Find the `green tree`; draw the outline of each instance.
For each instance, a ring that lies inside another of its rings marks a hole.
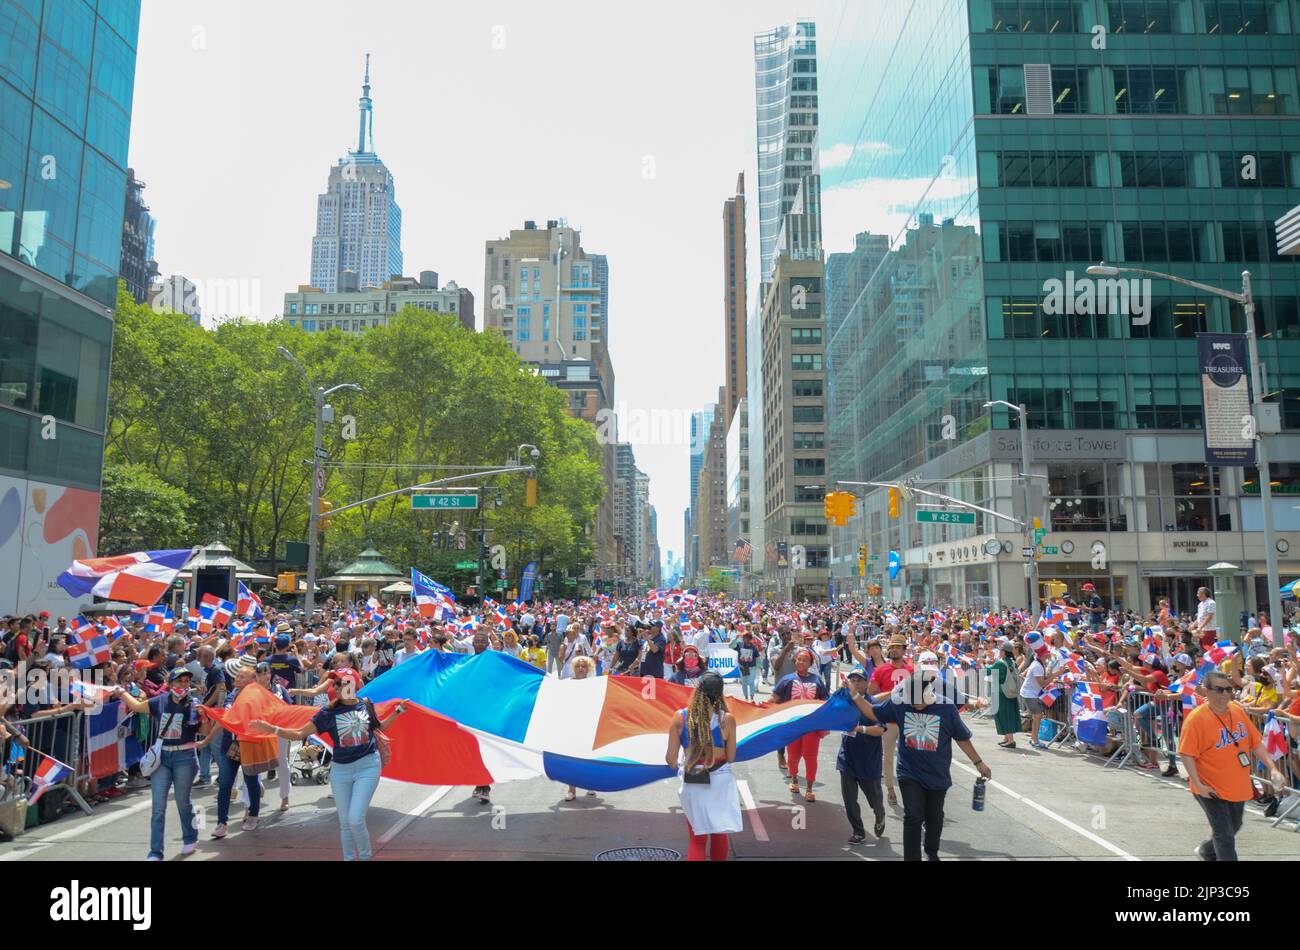
[[[177,548],[191,545],[192,524],[188,512],[192,501],[184,490],[168,484],[143,465],[106,465],[103,474],[99,531],[99,550],[107,555],[140,550]]]

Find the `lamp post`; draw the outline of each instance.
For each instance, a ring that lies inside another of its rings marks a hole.
[[[1000,405],[1018,413],[1021,448],[1023,487],[1025,511],[1023,529],[1025,547],[1032,547],[1033,517],[1031,507],[1030,470],[1029,449],[1027,431],[1027,407],[1023,404],[1018,405],[1002,400],[994,400],[984,403],[984,408]],[[1038,611],[1038,595],[1039,587],[1037,557],[1030,557],[1027,577],[1030,583],[1029,611],[1031,615]]]
[[[1242,291],[1237,293],[1178,276],[1140,268],[1113,266],[1102,263],[1086,268],[1089,276],[1112,277],[1127,273],[1162,279],[1193,288],[1241,304],[1244,310],[1252,393],[1252,417],[1255,425],[1256,465],[1259,475],[1270,617],[1274,632],[1274,645],[1283,645],[1285,628],[1281,604],[1280,581],[1272,506],[1271,479],[1267,441],[1262,436],[1260,407],[1264,405],[1261,366],[1254,323],[1255,306],[1253,297],[1251,272],[1242,271]]]
[[[322,464],[323,453],[322,444],[323,425],[327,409],[332,422],[332,408],[325,403],[326,397],[339,390],[350,389],[361,393],[362,389],[359,385],[348,383],[340,384],[328,389],[313,385],[305,367],[289,350],[282,346],[277,348],[280,355],[298,366],[314,396],[315,429],[310,498],[308,557],[305,604],[305,613],[309,620],[315,607],[315,584],[317,568],[318,512],[323,469]]]
[[[555,330],[555,338],[561,354],[562,361],[567,359],[567,355],[564,349],[562,339],[562,303],[561,299],[562,289],[562,263],[568,252],[564,247],[562,235],[557,234],[556,267]]]

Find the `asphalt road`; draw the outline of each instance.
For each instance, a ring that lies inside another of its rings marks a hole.
[[[1015,752],[998,749],[991,722],[969,717],[977,748],[994,770],[983,813],[970,808],[975,771],[954,748],[953,786],[947,798],[942,859],[1087,860],[1195,860],[1192,851],[1208,835],[1204,816],[1182,781],[1162,779],[1157,774],[1102,768],[1102,759],[1067,750],[1036,752],[1024,742]],[[563,801],[565,787],[541,778],[497,785],[490,806],[479,805],[468,787],[427,787],[382,780],[369,813],[368,823],[377,860],[589,860],[602,851],[630,847],[660,847],[685,852],[686,832],[673,779],[633,790]],[[868,841],[851,846],[834,763],[839,740],[834,733],[822,742],[814,804],[792,796],[773,756],[734,766],[745,808],[745,831],[732,836],[732,859],[884,861],[902,859],[902,810],[888,807],[885,836],[875,839],[867,810]],[[179,826],[173,802],[167,815],[167,860],[339,860],[340,853],[335,812],[326,786],[294,786],[289,810],[280,814],[277,789],[269,787],[259,828],[241,831],[242,805],[233,806],[230,833],[222,842],[209,838],[215,818],[215,788],[197,788],[193,794],[206,822],[195,855],[181,859]],[[69,816],[0,845],[0,860],[144,860],[148,852],[150,803],[147,786],[96,808],[94,816]],[[1250,806],[1237,844],[1242,859],[1295,859],[1300,841],[1287,824],[1273,829],[1258,808]]]

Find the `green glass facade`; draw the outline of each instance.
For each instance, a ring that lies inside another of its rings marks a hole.
[[[1300,202],[1299,10],[1295,0],[910,0],[857,20],[831,39],[823,89],[823,150],[849,144],[852,158],[838,172],[823,170],[825,215],[862,190],[886,191],[892,200],[853,222],[857,230],[889,237],[891,249],[869,279],[845,294],[833,279],[852,267],[828,268],[831,479],[871,481],[944,473],[951,493],[1019,515],[1024,510],[1008,484],[1020,468],[988,449],[992,435],[1016,425],[1013,414],[981,408],[988,399],[1027,405],[1030,428],[1054,433],[1125,432],[1111,481],[1100,489],[1117,499],[1110,512],[1074,518],[1085,497],[1063,486],[1092,477],[1065,457],[1038,490],[1053,530],[1252,530],[1252,517],[1194,517],[1173,490],[1174,467],[1191,465],[1190,440],[1168,441],[1185,430],[1199,439],[1201,400],[1195,333],[1244,330],[1241,308],[1155,280],[1123,312],[1051,313],[1050,280],[1087,282],[1086,267],[1098,261],[1131,264],[1239,291],[1243,269],[1253,276],[1261,357],[1287,432],[1277,444],[1283,462],[1300,418],[1300,261],[1276,255],[1273,222]],[[866,539],[873,554],[982,537],[1008,528],[982,516],[975,529],[923,528],[882,518],[883,499],[868,497],[863,526],[836,539],[837,575],[856,574],[856,544]],[[1162,495],[1173,516],[1133,510],[1133,498],[1148,491]],[[1146,434],[1160,436],[1143,460],[1157,465],[1143,479],[1133,445]],[[1231,495],[1249,496],[1249,475],[1221,472]]]
[[[67,613],[71,600],[51,582],[74,556],[86,556],[95,549],[107,406],[112,327],[121,252],[127,162],[140,0],[0,0],[0,612],[22,612],[43,608]]]

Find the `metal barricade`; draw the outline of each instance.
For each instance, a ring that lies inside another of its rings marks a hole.
[[[69,797],[87,814],[92,814],[93,810],[78,790],[78,781],[85,778],[81,760],[83,723],[84,717],[82,711],[68,711],[25,719],[8,721],[6,725],[23,733],[27,741],[21,774],[9,771],[9,762],[2,763],[5,770],[4,780],[0,788],[0,802],[19,797],[30,798],[35,772],[46,756],[73,770],[57,782],[51,784],[44,794],[55,788],[67,787]]]
[[[1170,762],[1176,761],[1178,743],[1184,714],[1182,697],[1163,699],[1148,691],[1129,691],[1120,705],[1121,714],[1121,747],[1108,759],[1107,766],[1113,761],[1119,766],[1146,760],[1148,750],[1155,751],[1157,759],[1164,757]]]
[[[1271,784],[1264,786],[1266,794],[1275,795],[1279,802],[1278,810],[1273,817],[1272,827],[1276,827],[1284,821],[1292,821],[1294,832],[1300,832],[1300,771],[1297,767],[1300,751],[1295,740],[1300,736],[1300,724],[1278,718],[1284,731],[1286,750],[1283,755],[1273,761],[1285,777],[1286,788],[1282,789],[1273,788]],[[1259,733],[1264,736],[1269,714],[1247,713],[1248,716]],[[1263,780],[1266,774],[1257,761],[1252,760],[1252,777]]]

